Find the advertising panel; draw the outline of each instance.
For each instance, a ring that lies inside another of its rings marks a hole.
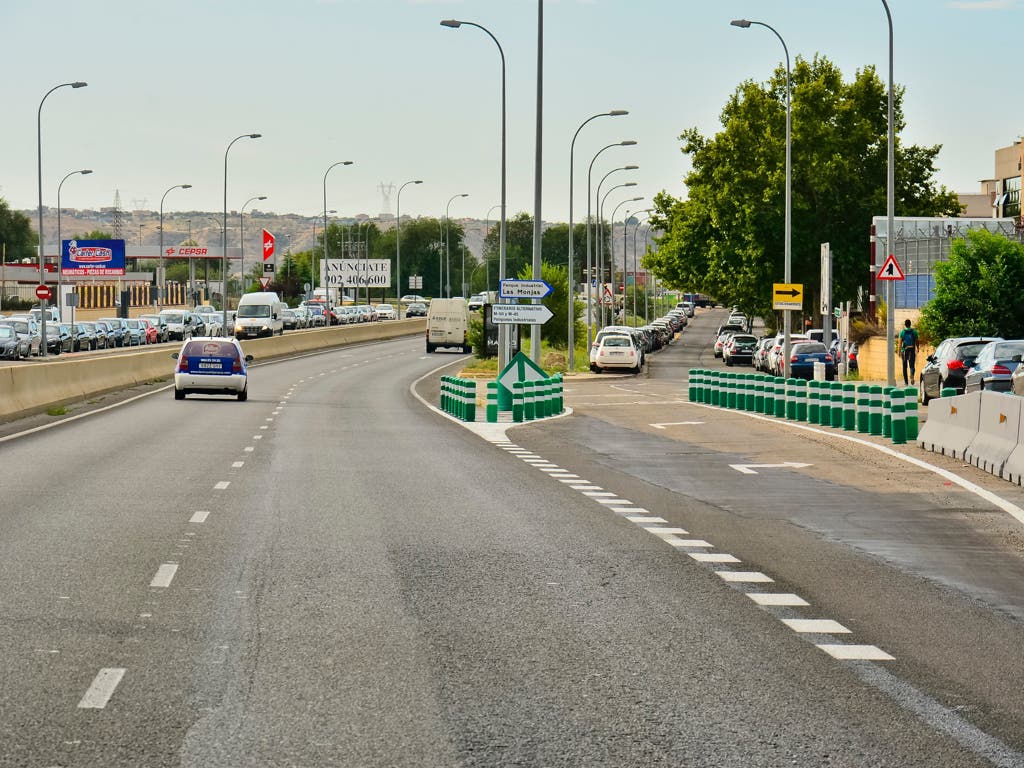
[[[123,276],[125,272],[125,240],[64,240],[61,244],[61,270],[65,275],[76,276]]]
[[[321,263],[320,284],[329,287],[350,287],[355,286],[376,288],[391,287],[391,261],[387,259],[328,259]]]

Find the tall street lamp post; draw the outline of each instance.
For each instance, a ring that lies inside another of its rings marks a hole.
[[[485,27],[477,23],[452,19],[440,21],[441,26],[457,29],[463,25],[475,27],[487,34],[498,48],[501,62],[501,156],[500,211],[499,248],[499,283],[506,278],[506,217],[507,213],[506,188],[507,105],[506,92],[506,64],[504,52],[496,37]],[[498,327],[499,336],[498,343],[498,360],[499,370],[503,370],[510,357],[510,338],[507,325],[501,323]],[[511,407],[511,395],[499,387],[499,408],[507,409]]]
[[[396,276],[397,294],[399,298],[397,314],[399,320],[402,316],[402,305],[401,298],[402,292],[400,250],[400,224],[401,220],[400,205],[401,192],[407,186],[411,184],[423,184],[422,180],[411,180],[404,183],[399,187],[396,200]]]
[[[786,62],[786,98],[785,183],[784,283],[792,282],[791,266],[792,195],[791,119],[792,83],[789,52],[785,42],[780,34],[771,26],[762,22],[743,19],[730,21],[733,26],[748,28],[752,25],[761,26],[769,30],[777,37],[783,48]],[[788,378],[790,373],[791,325],[791,310],[783,310],[784,324],[784,344],[783,348],[784,376]]]
[[[490,293],[489,270],[489,259],[484,251],[486,244],[486,240],[489,233],[489,225],[491,212],[501,206],[495,205],[489,209],[485,219],[485,223],[483,243],[481,250],[481,256],[483,257],[485,269],[485,293]]]
[[[166,283],[164,261],[164,236],[163,213],[164,200],[169,192],[175,189],[188,189],[193,186],[190,184],[179,184],[171,187],[166,190],[161,197],[159,213],[159,251],[157,287],[157,304],[161,306],[165,305],[166,293]]]
[[[227,317],[228,308],[227,303],[227,287],[228,283],[227,262],[227,201],[228,191],[227,187],[228,175],[228,155],[231,148],[236,142],[244,138],[257,139],[262,135],[257,133],[239,135],[229,143],[226,148],[224,158],[223,210],[222,231],[222,267],[221,271],[222,287],[222,328],[228,328]]]
[[[598,273],[603,277],[598,281],[600,285],[603,281],[604,253],[604,238],[603,225],[598,231],[596,240],[597,250],[597,256],[596,261],[598,268]],[[601,189],[605,180],[614,173],[624,170],[634,170],[639,168],[635,165],[628,165],[622,167],[613,169],[605,174],[598,183],[595,198],[595,202],[601,201]],[[599,313],[603,313],[603,304],[600,304]],[[603,324],[604,320],[602,315],[601,319]],[[635,186],[635,182],[631,185]]]
[[[327,176],[334,167],[353,164],[353,161],[338,161],[329,166],[326,170],[323,177],[323,206],[324,214],[323,237],[323,243],[325,278],[325,306],[328,325],[330,325],[330,295],[329,288],[326,284],[327,271],[327,261],[329,257],[328,244],[327,194]],[[341,296],[340,303],[344,303],[343,299],[345,287],[343,283],[340,288],[339,295]],[[316,274],[312,274],[310,279],[315,290]]]
[[[50,94],[62,87],[71,87],[75,89],[87,86],[87,82],[75,81],[76,82],[63,83],[53,87],[41,99],[37,113],[37,165],[38,187],[38,228],[39,250],[39,279],[40,285],[45,285],[45,242],[43,226],[42,170],[41,154],[42,150],[41,129],[41,114],[43,105]],[[41,336],[40,353],[42,357],[46,357],[47,337],[46,314],[44,310],[41,314]],[[47,305],[47,301],[40,301],[41,306],[45,309]]]
[[[604,147],[593,156],[588,169],[587,198],[587,317],[586,321],[587,329],[587,344],[588,350],[592,342],[593,319],[592,298],[592,272],[594,261],[592,254],[591,231],[592,227],[591,196],[591,182],[593,167],[598,157],[606,150],[616,146],[631,146],[636,144],[636,140],[624,140]]]
[[[636,186],[636,182],[626,182],[610,188],[600,200],[597,212],[597,225],[599,229],[598,246],[598,270],[600,275],[599,286],[603,285],[604,255],[603,220],[603,206],[606,199],[615,189]],[[611,249],[609,255],[609,283],[614,283],[614,260],[613,256],[614,240],[610,238]],[[603,295],[599,304],[599,314],[602,325],[606,323]]]
[[[65,181],[72,176],[77,174],[86,175],[93,173],[92,169],[83,169],[67,173],[58,185],[57,196],[57,247],[58,251],[57,262],[58,287],[57,296],[57,301],[58,313],[63,320],[63,293],[62,270],[62,255],[63,257],[61,226],[61,189]]]
[[[610,240],[611,244],[610,265],[610,276],[613,286],[614,292],[614,260],[613,256],[614,250],[614,240],[613,233],[617,212],[621,206],[627,203],[632,202],[640,201],[644,199],[642,195],[619,202],[614,208],[611,218],[611,222]],[[626,262],[626,255],[624,250],[623,257],[623,272],[625,272]],[[625,318],[625,296],[623,292],[623,319]],[[623,274],[623,291],[625,287],[625,274]],[[626,224],[624,220],[623,226],[625,231]],[[624,235],[624,248],[625,250],[625,233]]]
[[[255,196],[248,199],[242,206],[239,213],[240,227],[240,236],[239,240],[240,246],[240,259],[242,278],[242,291],[244,292],[245,279],[244,242],[244,216],[245,208],[251,203],[255,201],[267,199],[267,196]]]
[[[636,307],[637,280],[639,272],[638,269],[637,246],[636,240],[638,231],[641,223],[640,219],[636,218],[633,236],[632,246],[633,256],[633,270],[634,276],[632,304],[633,306],[633,317],[637,318]],[[647,322],[647,316],[648,312],[647,307],[647,281],[645,272],[644,291],[644,307],[645,325]],[[648,216],[654,209],[646,209],[641,211],[637,212],[636,216]],[[624,254],[625,252],[625,228],[624,230]]]
[[[569,231],[568,254],[569,297],[568,312],[568,370],[573,371],[575,367],[574,349],[575,345],[575,325],[574,246],[573,217],[574,163],[574,149],[576,140],[584,126],[595,119],[605,116],[618,116],[629,115],[627,110],[616,109],[606,112],[596,114],[585,120],[577,129],[573,136],[570,147],[569,186]],[[590,286],[590,278],[588,273],[586,283]]]
[[[453,196],[449,199],[446,205],[445,222],[445,292],[446,298],[450,298],[450,260],[449,237],[449,220],[450,206],[453,200],[462,197],[469,197],[468,193],[461,193]],[[463,257],[463,284],[464,282],[464,255]]]

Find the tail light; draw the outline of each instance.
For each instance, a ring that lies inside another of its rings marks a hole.
[[[1012,372],[1008,367],[998,364],[992,366],[992,374],[1010,375]]]
[[[827,363],[832,362],[832,357],[830,354],[826,354],[824,360]]]
[[[241,360],[237,358],[235,358],[232,365],[232,373],[239,373],[242,371],[242,367]]]
[[[947,370],[964,370],[965,366],[964,362],[959,360],[952,360],[947,363]]]
[[[793,363],[799,362],[799,360],[798,356],[794,355],[790,357],[790,362]]]
[[[857,357],[855,352],[850,352],[849,355],[849,360],[854,361],[856,361]]]
[[[184,372],[188,370],[188,362],[186,356],[181,356],[178,363],[178,372]]]

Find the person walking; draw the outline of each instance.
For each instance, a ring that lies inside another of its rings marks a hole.
[[[904,327],[898,335],[898,339],[900,346],[899,353],[903,362],[903,375],[905,386],[909,386],[912,382],[916,381],[915,373],[916,365],[916,356],[918,345],[918,333],[912,326],[911,319],[906,319],[904,325]],[[909,379],[908,376],[908,366],[909,368]]]

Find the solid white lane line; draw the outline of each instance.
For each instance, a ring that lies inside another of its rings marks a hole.
[[[699,562],[718,563],[737,563],[741,561],[733,555],[724,553],[688,552],[687,554],[693,559]]]
[[[817,647],[837,659],[848,660],[893,661],[894,657],[875,646],[871,645],[817,644]]]
[[[169,587],[175,575],[179,565],[175,563],[165,563],[160,565],[155,575],[150,583],[150,587],[164,588]]]
[[[850,633],[849,629],[835,621],[828,619],[782,619],[783,623],[796,632],[801,633],[820,633],[824,634],[841,633]]]
[[[237,461],[232,463],[232,468],[239,468],[243,467],[245,462],[243,461]]]
[[[223,490],[227,489],[230,484],[230,481],[220,481],[214,486],[214,490]]]
[[[766,606],[808,606],[809,603],[797,595],[790,593],[746,593],[749,598],[759,605]]]
[[[762,573],[754,571],[716,571],[715,573],[726,582],[739,583],[771,583],[775,580]]]
[[[196,511],[192,516],[189,521],[189,523],[204,523],[210,513],[209,511]]]
[[[89,708],[102,709],[106,706],[125,673],[126,668],[101,668],[90,686],[78,704],[78,708]]]
[[[668,523],[665,519],[656,516],[636,515],[626,516],[627,520],[634,523]]]

